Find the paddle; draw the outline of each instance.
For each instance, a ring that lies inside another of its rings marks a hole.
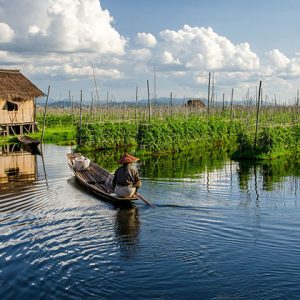
[[[155,205],[154,205],[146,199],[141,195],[138,193],[136,193],[137,196],[148,205],[152,207],[155,207]]]

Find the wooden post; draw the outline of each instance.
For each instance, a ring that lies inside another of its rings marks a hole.
[[[232,87],[231,97],[231,101],[230,114],[231,119],[233,116],[233,100],[234,90]]]
[[[82,136],[81,138],[82,128],[82,97],[83,99],[82,95],[82,91],[81,89],[80,96],[80,113],[79,128],[79,134],[78,143],[80,146],[82,141],[81,140]]]
[[[215,97],[214,90],[215,81],[214,72],[212,74],[212,80],[211,95],[211,100],[210,105],[212,109],[214,106]]]
[[[299,117],[299,88],[297,91],[297,99],[296,103],[297,107],[296,111],[297,117],[297,121]]]
[[[156,66],[154,63],[154,96],[153,94],[154,98],[154,104],[156,108],[157,105],[157,99],[156,84]]]
[[[147,85],[148,99],[148,108],[149,118],[149,122],[151,119],[152,112],[151,110],[151,106],[150,95],[149,84],[149,80],[147,80]]]
[[[172,117],[173,111],[173,95],[171,91],[170,96],[170,114]]]
[[[91,120],[94,121],[94,96],[92,91],[91,94],[91,105],[90,110]]]
[[[33,115],[34,121],[33,119],[34,123],[34,128],[35,130],[36,122],[36,116],[37,110],[36,99],[34,99],[34,117]],[[22,114],[23,112],[23,106],[22,108]]]
[[[260,81],[259,85],[259,89],[257,101],[256,114],[256,124],[255,133],[254,146],[254,150],[256,149],[257,139],[258,128],[259,122],[259,117],[260,103],[261,93],[261,89],[262,81]]]
[[[210,113],[210,91],[211,87],[210,89],[211,81],[211,72],[209,72],[208,88],[208,95],[207,100],[208,98],[207,111],[208,116]]]
[[[46,118],[47,108],[49,96],[50,90],[50,85],[49,85],[47,94],[45,106],[44,111],[43,129],[42,130],[41,143],[43,143],[45,128],[46,122]]]
[[[138,101],[138,86],[136,86],[135,102],[135,121],[137,125],[137,115]]]
[[[107,110],[109,110],[109,93],[107,90],[107,98],[106,96],[107,100]]]
[[[99,121],[101,121],[101,108],[99,95],[98,90],[98,88],[95,75],[94,66],[92,65],[93,72],[94,82],[96,91],[97,101],[98,99],[99,111]]]

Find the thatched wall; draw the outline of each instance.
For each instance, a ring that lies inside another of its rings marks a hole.
[[[18,70],[6,70],[0,69],[0,124],[14,124],[21,123],[34,122],[34,106],[35,98],[38,97],[44,96],[44,93],[40,90]]]
[[[34,100],[32,99],[26,101],[10,102],[11,103],[15,104],[18,109],[18,110],[7,111],[7,101],[0,98],[0,123],[1,125],[8,124],[12,124],[29,123],[34,122]]]

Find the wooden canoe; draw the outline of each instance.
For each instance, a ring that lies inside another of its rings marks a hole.
[[[18,140],[20,143],[22,148],[27,151],[32,153],[33,154],[41,154],[39,147],[40,141],[25,135],[20,135],[18,136]]]
[[[128,204],[133,201],[140,199],[137,197],[123,198],[117,197],[114,193],[114,189],[112,184],[113,180],[113,175],[109,172],[95,163],[91,161],[89,166],[86,170],[78,171],[74,168],[74,161],[76,157],[80,157],[82,155],[79,153],[70,153],[67,154],[69,166],[79,183],[87,189],[98,196],[102,199],[110,202],[116,204]]]
[[[23,144],[30,146],[36,146],[40,144],[40,141],[38,140],[25,135],[19,135],[18,137],[18,141]]]

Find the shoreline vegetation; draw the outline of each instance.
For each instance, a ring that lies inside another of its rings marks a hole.
[[[261,107],[258,121],[256,106],[252,105],[227,106],[211,107],[209,111],[205,108],[190,108],[178,106],[152,107],[150,111],[149,107],[95,107],[91,109],[91,107],[62,109],[54,108],[49,109],[46,119],[46,127],[44,139],[44,143],[52,143],[60,145],[76,145],[80,151],[111,149],[129,151],[139,154],[152,155],[180,152],[195,149],[203,149],[203,151],[219,150],[227,152],[229,157],[238,160],[246,159],[259,160],[272,159],[284,156],[298,156],[300,152],[300,132],[299,111],[298,105],[290,106],[270,106]],[[42,108],[37,113],[38,124],[43,124]],[[1,138],[1,144],[12,141],[14,137]],[[31,137],[40,138],[41,132],[37,132]]]

